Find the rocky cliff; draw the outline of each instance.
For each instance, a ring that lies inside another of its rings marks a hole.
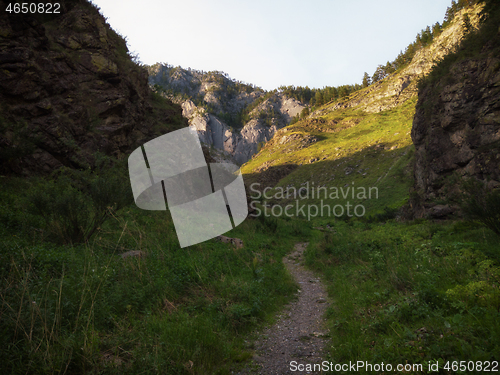
[[[221,72],[205,72],[166,65],[156,64],[148,68],[150,75],[150,83],[161,87],[162,92],[176,102],[182,105],[184,115],[189,121],[190,126],[196,128],[202,142],[216,149],[219,155],[225,155],[226,160],[239,164],[245,163],[258,151],[258,147],[272,138],[276,131],[290,123],[292,119],[300,114],[305,105],[296,99],[290,98],[277,91],[266,93],[260,88],[230,79],[227,75]]]
[[[155,94],[149,88],[147,71],[132,61],[124,39],[111,29],[104,18],[92,4],[85,0],[72,0],[61,3],[60,14],[50,17],[28,14],[10,14],[2,11],[0,19],[0,168],[2,173],[30,174],[37,172],[50,172],[62,166],[82,168],[93,164],[96,152],[118,157],[128,153],[143,142],[156,136],[187,125],[181,116],[181,108]],[[6,7],[6,2],[0,2],[2,9]]]
[[[464,41],[460,49],[442,61],[421,85],[411,136],[416,148],[414,174],[415,178],[413,204],[417,216],[431,215],[435,217],[444,216],[454,211],[456,207],[446,204],[451,193],[459,190],[462,179],[471,177],[484,182],[491,188],[500,187],[500,30],[500,12],[490,12],[487,21],[478,32],[472,32]]]

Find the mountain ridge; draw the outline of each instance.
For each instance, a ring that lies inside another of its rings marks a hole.
[[[257,151],[260,145],[266,142],[281,128],[289,124],[293,119],[299,115],[306,106],[295,98],[289,97],[278,91],[265,92],[260,88],[231,79],[224,72],[205,72],[162,64],[156,64],[148,67],[150,84],[159,92],[183,107],[183,115],[189,120],[190,126],[197,130],[201,141],[208,146],[216,149],[212,152],[220,156],[224,155],[226,160],[238,164],[242,164],[249,160]]]

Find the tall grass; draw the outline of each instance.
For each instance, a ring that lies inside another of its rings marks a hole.
[[[294,295],[296,287],[280,260],[293,246],[294,241],[307,235],[307,227],[301,228],[296,222],[279,220],[268,223],[250,219],[226,235],[243,239],[244,247],[240,249],[213,240],[183,249],[179,247],[172,220],[167,212],[143,211],[131,206],[112,211],[109,216],[84,243],[63,244],[47,234],[45,218],[26,208],[31,204],[29,197],[40,184],[39,180],[2,178],[0,209],[0,236],[2,240],[0,251],[0,339],[3,344],[0,349],[0,372],[12,374],[114,373],[227,374],[241,361],[251,355],[251,350],[245,346],[244,338],[252,329],[266,320]],[[119,255],[132,250],[142,256],[123,258]],[[83,196],[86,204],[92,205],[92,200]],[[273,231],[265,230],[271,224]]]
[[[436,224],[425,222],[409,224],[386,223],[372,224],[357,222],[345,223],[340,221],[335,223],[333,233],[324,233],[306,253],[307,264],[322,271],[329,282],[329,292],[335,301],[328,311],[332,341],[329,354],[335,362],[366,361],[373,363],[420,363],[427,369],[428,363],[439,360],[442,370],[446,361],[462,360],[483,361],[498,360],[500,336],[500,256],[497,239],[493,232],[471,224],[461,223]]]

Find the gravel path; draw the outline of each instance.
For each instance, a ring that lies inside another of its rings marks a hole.
[[[323,353],[326,342],[327,331],[324,325],[324,315],[328,306],[326,288],[316,276],[302,265],[304,251],[309,243],[297,243],[293,252],[283,259],[283,262],[300,287],[298,299],[286,306],[274,325],[264,330],[255,344],[256,352],[253,358],[252,364],[242,371],[238,375],[260,374],[271,375],[277,374],[281,375],[290,374],[315,374],[319,372],[298,371],[298,367],[293,366],[321,363],[324,358]]]

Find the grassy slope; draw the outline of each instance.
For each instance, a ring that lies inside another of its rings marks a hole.
[[[333,206],[339,204],[345,206],[348,200],[352,205],[363,204],[366,208],[367,214],[380,211],[385,207],[399,207],[406,201],[412,180],[409,166],[413,152],[413,148],[410,137],[411,126],[416,100],[412,99],[397,108],[375,114],[370,114],[354,110],[339,110],[333,111],[315,120],[303,120],[286,128],[286,132],[281,131],[250,161],[243,166],[242,170],[248,187],[258,176],[253,172],[265,163],[271,169],[286,165],[298,166],[289,174],[280,180],[276,186],[284,189],[288,186],[294,186],[297,190],[307,181],[311,187],[326,186],[329,196],[337,188],[356,187],[354,200],[351,194],[345,200],[340,192],[339,198],[325,199],[323,203]],[[318,141],[300,150],[300,139],[280,144],[282,137],[289,137],[295,134],[316,137]],[[378,199],[374,198],[376,190],[372,190],[372,199],[363,199],[359,188],[368,189],[375,186],[378,190]],[[320,204],[319,199],[310,197],[304,200],[300,204]],[[275,199],[275,203],[284,205],[291,202],[285,199]],[[278,194],[280,188],[267,194],[271,196]],[[323,190],[320,198],[324,198]]]

